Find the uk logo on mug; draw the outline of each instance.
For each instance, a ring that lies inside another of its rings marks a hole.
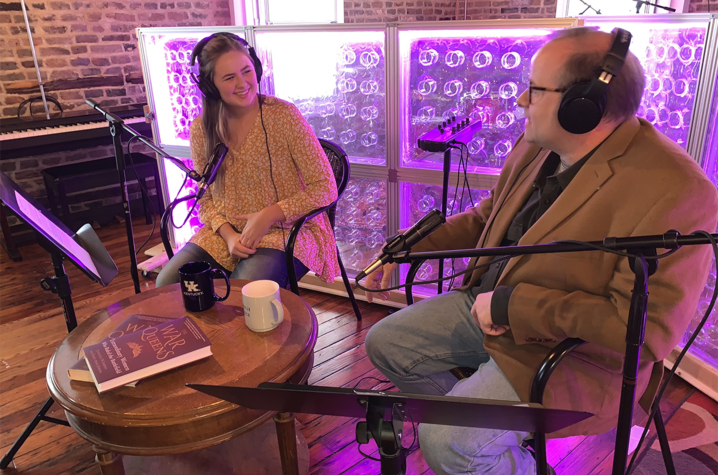
[[[180,267],[179,270],[183,299],[185,307],[188,311],[195,312],[200,312],[208,309],[212,307],[216,301],[223,301],[228,298],[230,291],[230,284],[229,279],[225,272],[220,269],[213,269],[209,263],[205,262],[190,262]],[[224,277],[227,287],[227,292],[224,297],[220,297],[215,293],[214,286],[214,277]]]

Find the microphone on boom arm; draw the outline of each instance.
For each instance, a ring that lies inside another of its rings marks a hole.
[[[213,183],[222,164],[228,152],[228,147],[222,143],[218,143],[215,148],[209,161],[205,168],[204,172],[198,186],[198,189],[196,198],[197,202],[201,199],[209,185]]]
[[[414,245],[430,234],[447,221],[442,211],[434,209],[426,215],[413,226],[402,234],[398,234],[390,238],[387,243],[382,249],[382,254],[373,262],[357,275],[356,282],[362,279],[368,274],[372,272],[390,260],[394,254],[401,252],[410,250]]]

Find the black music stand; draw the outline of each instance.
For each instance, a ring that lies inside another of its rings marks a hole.
[[[118,270],[114,262],[90,225],[86,224],[75,234],[45,208],[3,173],[0,173],[0,200],[35,230],[38,236],[38,243],[49,252],[55,272],[55,277],[42,279],[41,284],[43,289],[57,294],[61,301],[68,334],[76,327],[77,323],[71,296],[70,280],[64,270],[63,259],[69,260],[92,280],[106,286],[117,275]],[[55,401],[50,397],[11,448],[0,461],[0,469],[6,469],[17,452],[41,420],[69,426],[68,422],[45,415]]]
[[[256,388],[205,385],[188,383],[188,387],[227,401],[249,408],[272,411],[317,414],[361,418],[367,418],[357,424],[356,438],[360,444],[368,443],[370,437],[374,438],[379,449],[382,475],[403,475],[406,471],[406,450],[401,444],[404,418],[416,423],[424,423],[470,427],[477,427],[534,432],[554,432],[591,417],[591,413],[545,408],[540,404],[480,399],[425,395],[341,388],[271,383],[262,383]]]

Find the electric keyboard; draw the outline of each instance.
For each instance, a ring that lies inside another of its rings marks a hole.
[[[108,123],[101,114],[93,110],[89,110],[79,114],[68,114],[60,118],[29,121],[15,118],[9,119],[0,119],[0,159],[4,160],[108,144],[111,140]],[[145,123],[143,104],[131,105],[108,109],[113,113],[123,119],[125,123],[144,135],[151,136],[150,124]]]

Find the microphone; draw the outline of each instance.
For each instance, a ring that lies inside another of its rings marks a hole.
[[[426,215],[413,226],[402,234],[398,234],[390,238],[387,243],[382,249],[382,254],[373,262],[357,275],[356,282],[362,279],[368,274],[374,271],[387,262],[397,253],[410,250],[415,244],[430,234],[446,222],[446,218],[441,211],[434,209]]]
[[[228,152],[228,147],[222,143],[218,143],[215,148],[209,161],[205,168],[204,172],[198,186],[198,190],[196,200],[198,201],[201,199],[209,185],[213,183],[222,164]]]

